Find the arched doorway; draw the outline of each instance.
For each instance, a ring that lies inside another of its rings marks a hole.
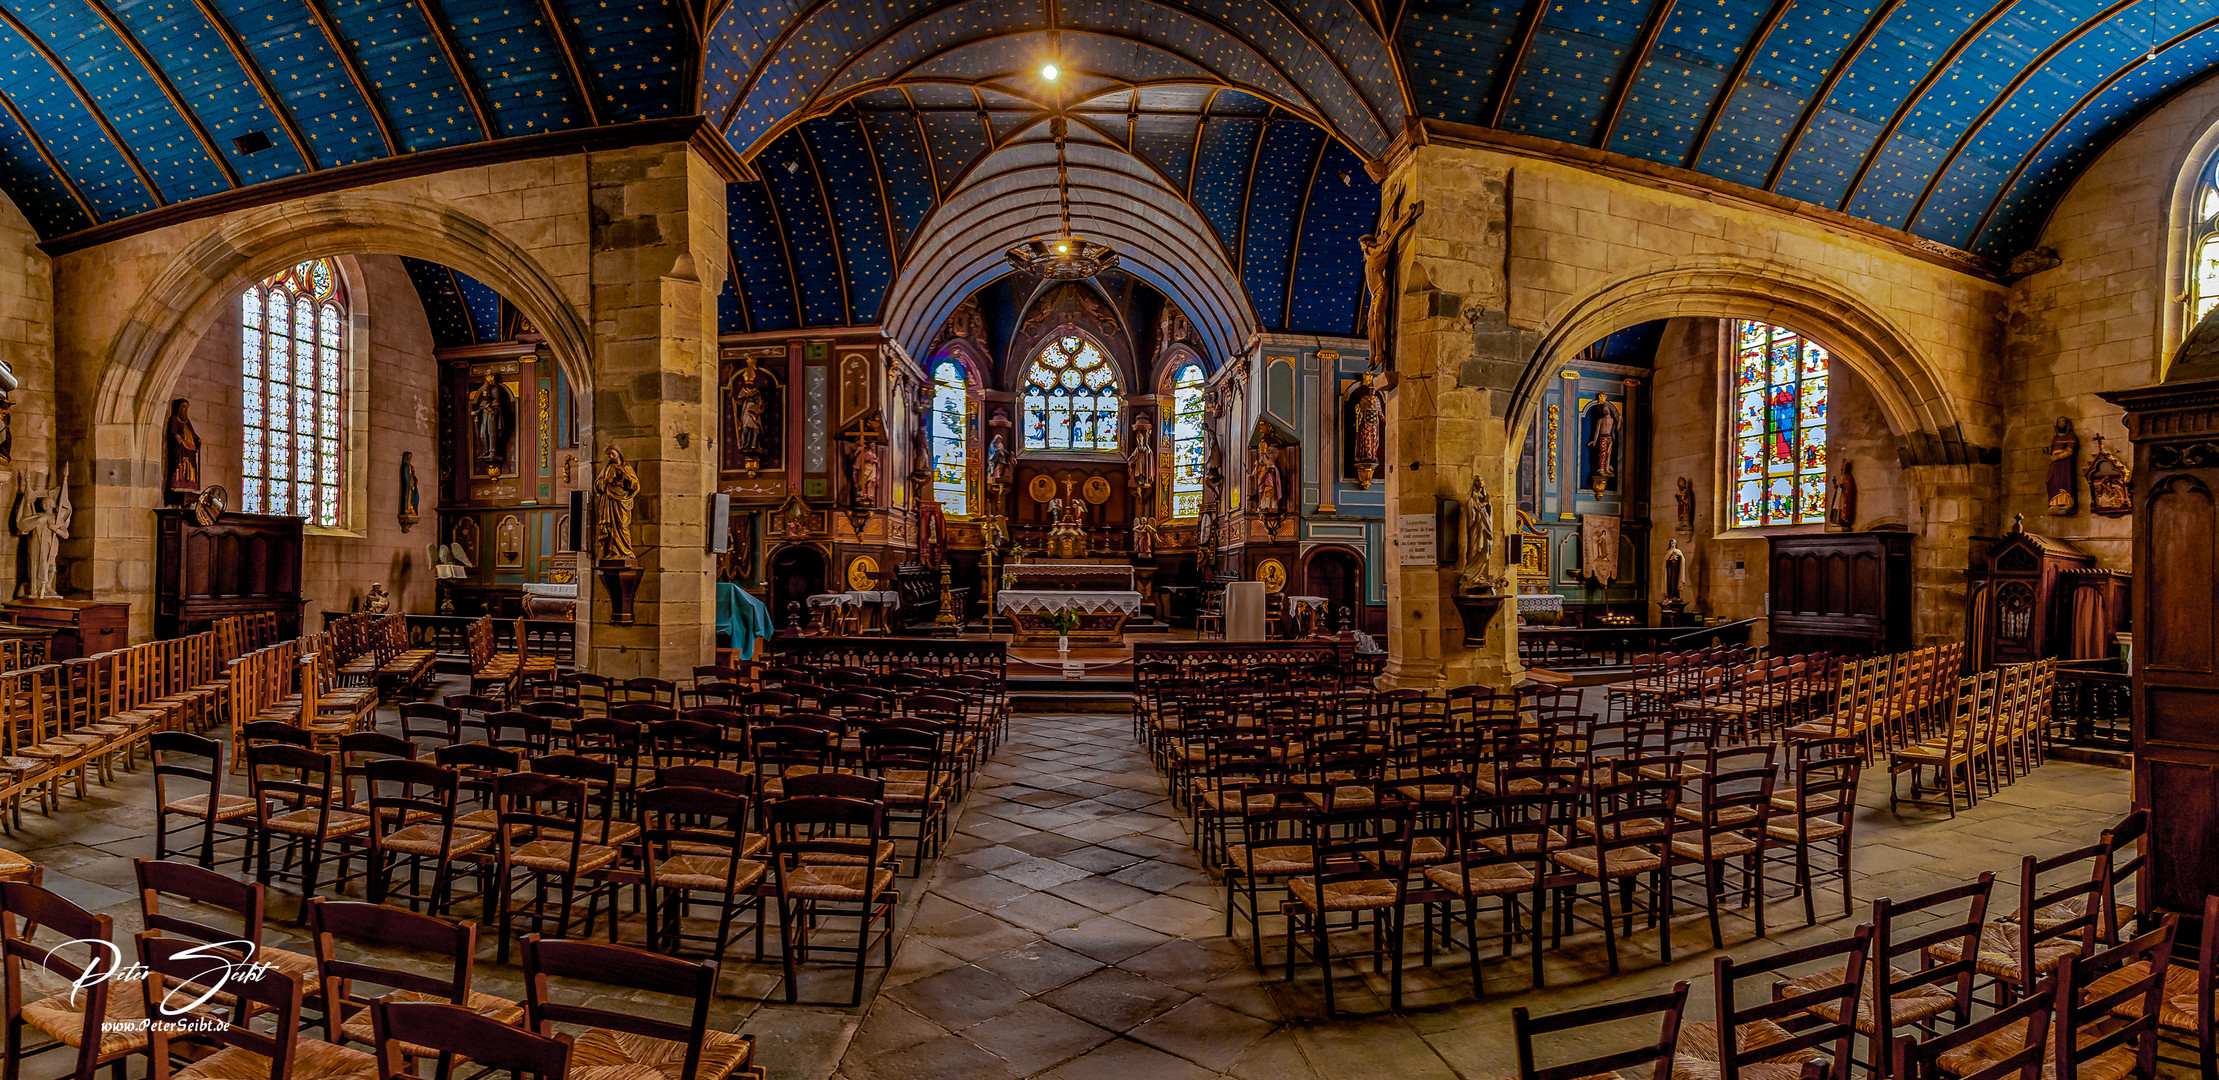
[[[1352,629],[1363,627],[1364,595],[1363,564],[1360,556],[1344,548],[1328,547],[1313,551],[1308,558],[1305,576],[1305,594],[1325,599],[1331,607],[1320,623],[1320,629],[1336,631],[1341,627],[1341,612],[1348,611]]]
[[[772,556],[766,568],[766,579],[769,585],[773,625],[780,628],[804,624],[808,617],[806,602],[808,597],[826,591],[828,561],[822,552],[809,544],[792,544],[779,549]]]

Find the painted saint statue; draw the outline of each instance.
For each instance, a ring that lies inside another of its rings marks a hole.
[[[2048,514],[2067,517],[2078,510],[2076,464],[2079,442],[2070,419],[2062,416],[2057,419],[2052,439],[2047,480]]]
[[[1374,382],[1372,372],[1366,371],[1350,393],[1349,406],[1352,418],[1353,440],[1353,462],[1360,487],[1368,489],[1382,461],[1385,424],[1383,399]]]
[[[189,501],[197,496],[202,487],[200,461],[201,442],[188,416],[188,398],[174,399],[166,427],[167,447],[167,491],[174,501]]]
[[[597,558],[607,562],[633,559],[637,553],[632,534],[634,503],[642,487],[636,469],[627,464],[621,451],[612,444],[606,451],[606,460],[594,485],[595,541]]]

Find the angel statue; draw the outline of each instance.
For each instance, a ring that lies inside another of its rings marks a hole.
[[[29,599],[62,599],[55,585],[60,544],[70,536],[73,509],[68,491],[70,466],[65,463],[59,483],[46,487],[39,481],[45,474],[26,479],[16,510],[15,531],[24,537],[28,548],[28,575],[27,594]]]

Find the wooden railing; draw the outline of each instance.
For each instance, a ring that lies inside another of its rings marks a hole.
[[[1007,664],[1007,645],[999,641],[978,641],[937,638],[867,637],[780,637],[769,639],[765,662],[776,665],[787,658],[809,666],[859,667],[880,675],[904,668],[920,668],[950,675],[980,666],[1001,672]]]
[[[1184,642],[1148,641],[1135,643],[1133,661],[1136,671],[1144,664],[1167,664],[1181,676],[1191,676],[1200,665],[1223,664],[1242,666],[1331,664],[1340,670],[1345,685],[1366,682],[1381,671],[1386,654],[1357,654],[1355,642],[1332,639],[1308,639],[1284,641],[1241,642]]]
[[[1630,664],[1635,654],[1679,651],[1721,645],[1748,644],[1753,627],[1764,620],[1760,617],[1705,627],[1654,627],[1646,626],[1574,628],[1525,626],[1517,629],[1520,661],[1526,665],[1551,668]]]
[[[436,649],[444,669],[467,662],[470,655],[468,631],[478,617],[408,614],[407,619],[412,647]],[[522,620],[530,655],[555,657],[559,666],[575,666],[575,623],[569,620]],[[503,652],[516,652],[515,634],[517,619],[494,619],[495,648]],[[349,613],[325,611],[322,618],[327,627]]]
[[[2132,677],[2123,671],[2117,661],[2079,661],[2058,664],[2057,686],[2050,713],[2048,728],[2051,744],[2107,751],[2132,751]]]

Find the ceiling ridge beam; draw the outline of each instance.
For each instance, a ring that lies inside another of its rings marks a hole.
[[[858,112],[853,118],[872,169],[872,174],[877,187],[886,237],[886,248],[892,272],[897,277],[902,267],[900,246],[895,239],[895,220],[884,172],[881,166],[880,155],[868,126]]]
[[[1769,37],[1777,28],[1796,0],[1772,0],[1771,6],[1745,46],[1736,57],[1721,84],[1720,93],[1711,104],[1681,166],[1695,171],[1723,114]]]
[[[1856,168],[1837,208],[1847,213],[1873,167],[1891,139],[1922,98],[1976,40],[2018,4],[2019,0],[2001,0],[1954,41],[1938,63],[1933,64],[1889,118],[1876,137],[1870,150]]]
[[[424,19],[436,46],[454,74],[484,139],[490,141],[498,137],[494,129],[492,112],[477,80],[462,60],[458,46],[445,19],[443,0],[411,0]]]
[[[1619,83],[1613,90],[1606,114],[1607,118],[1596,144],[1597,148],[1609,150],[1624,108],[1631,98],[1641,73],[1675,6],[1675,0],[1652,0],[1649,15],[1645,20],[1633,57]]]
[[[772,186],[767,170],[758,169],[763,187],[765,201],[772,215],[772,226],[776,234],[778,247],[787,273],[795,329],[803,328],[809,325],[804,306],[791,240],[777,196],[776,189]]]
[[[1182,198],[1191,205],[1199,168],[1199,158],[1203,139],[1218,96],[1221,90],[1213,89],[1205,99],[1190,148],[1188,167],[1186,172],[1185,191],[1181,193]]]
[[[61,166],[43,139],[4,90],[0,90],[0,108],[23,133],[37,154],[67,191],[84,215],[86,220],[96,225],[102,220],[84,196],[76,183]]]
[[[1525,4],[1521,13],[1522,24],[1517,31],[1517,45],[1509,64],[1495,86],[1490,88],[1487,103],[1480,113],[1485,118],[1482,122],[1489,127],[1500,128],[1517,79],[1521,77],[1523,68],[1543,20],[1543,13],[1548,4],[1532,0]]]
[[[166,72],[154,60],[134,34],[119,20],[103,0],[84,0],[135,57],[155,81],[171,104],[179,113],[212,161],[234,188],[241,186],[240,178],[232,165],[216,146],[212,135],[196,114],[185,102]]]
[[[1258,128],[1249,147],[1249,156],[1240,202],[1234,249],[1237,255],[1235,266],[1236,277],[1243,280],[1245,289],[1246,251],[1249,216],[1255,189],[1255,179],[1271,126],[1271,116],[1267,113]]]
[[[943,202],[946,189],[940,183],[937,164],[933,159],[929,130],[924,125],[922,113],[916,105],[913,97],[906,88],[896,87],[896,91],[901,93],[906,101],[910,102],[912,115],[927,172],[932,188],[932,199],[935,210]]]
[[[257,90],[271,114],[294,145],[306,171],[320,171],[323,167],[318,155],[289,108],[278,95],[266,72],[259,65],[236,30],[209,5],[209,0],[191,0],[195,7],[210,24]]]
[[[168,201],[134,152],[121,138],[120,134],[77,77],[45,42],[27,28],[5,4],[0,4],[0,21],[20,36],[60,76],[153,198],[157,206],[168,206]]]
[[[557,0],[536,0],[543,17],[547,20],[551,35],[554,39],[575,91],[578,95],[589,126],[600,126],[599,111],[593,88],[577,58],[578,49],[557,5]]]
[[[1287,278],[1282,300],[1282,317],[1278,324],[1283,329],[1291,324],[1292,295],[1300,262],[1300,251],[1309,212],[1315,205],[1309,194],[1316,188],[1330,141],[1321,139],[1312,161],[1306,184],[1302,191],[1302,212],[1296,214],[1293,233],[1289,240]]]
[[[2132,7],[2140,0],[2116,0],[2093,19],[2082,23],[2053,43],[2017,72],[2012,79],[1966,127],[1943,158],[1912,207],[1904,225],[1906,229],[1916,222],[1930,198],[1962,152],[2011,97],[2056,56],[2086,35],[2097,31],[2112,18]]]
[[[386,148],[387,156],[398,156],[401,152],[392,123],[383,105],[374,94],[350,41],[340,34],[336,25],[323,7],[323,0],[302,0],[303,6],[329,42],[340,62],[341,68],[362,98]]]
[[[945,5],[935,5],[907,19],[850,56],[818,82],[816,90],[786,119],[756,139],[750,146],[766,146],[778,129],[837,106],[837,100],[819,108],[823,97],[847,71],[889,39],[941,13]],[[1309,104],[1307,110],[1290,104],[1289,111],[1317,117],[1322,126],[1338,131],[1326,118],[1322,107],[1289,71],[1223,22],[1193,9],[1153,5],[1195,20],[1225,35],[1230,41],[1273,72]],[[1059,28],[1054,33],[1104,38],[1139,45],[1177,58],[1219,78],[1221,82],[1277,103],[1277,97],[1260,90],[1249,90],[1210,65],[1150,41],[1085,29]],[[1030,26],[1017,29],[997,31],[966,39],[911,62],[881,82],[891,82],[955,50],[1050,31],[1044,26]],[[842,93],[842,99],[873,84],[868,82]],[[1126,0],[1131,3],[1149,3],[1153,0]],[[958,5],[972,0],[954,0]]]
[[[793,136],[801,144],[803,154],[809,159],[812,176],[831,240],[832,251],[839,283],[845,325],[855,325],[855,306],[852,294],[854,281],[847,271],[845,260],[845,238],[840,225],[839,216],[830,198],[824,179],[824,169],[812,143],[804,131],[798,129]]]
[[[1976,244],[1999,206],[2028,167],[2055,136],[2085,108],[2124,77],[2169,49],[2219,24],[2219,17],[2196,23],[2100,81],[2063,113],[2021,159],[2008,178],[1998,187],[1968,238],[1968,245]]]
[[[1786,170],[1811,123],[1848,71],[1885,23],[1901,5],[1904,0],[1886,0],[1865,24],[1828,73],[1802,111],[1796,124],[1790,131],[1782,150],[1770,168],[1764,186],[1768,190],[1773,189]]]

